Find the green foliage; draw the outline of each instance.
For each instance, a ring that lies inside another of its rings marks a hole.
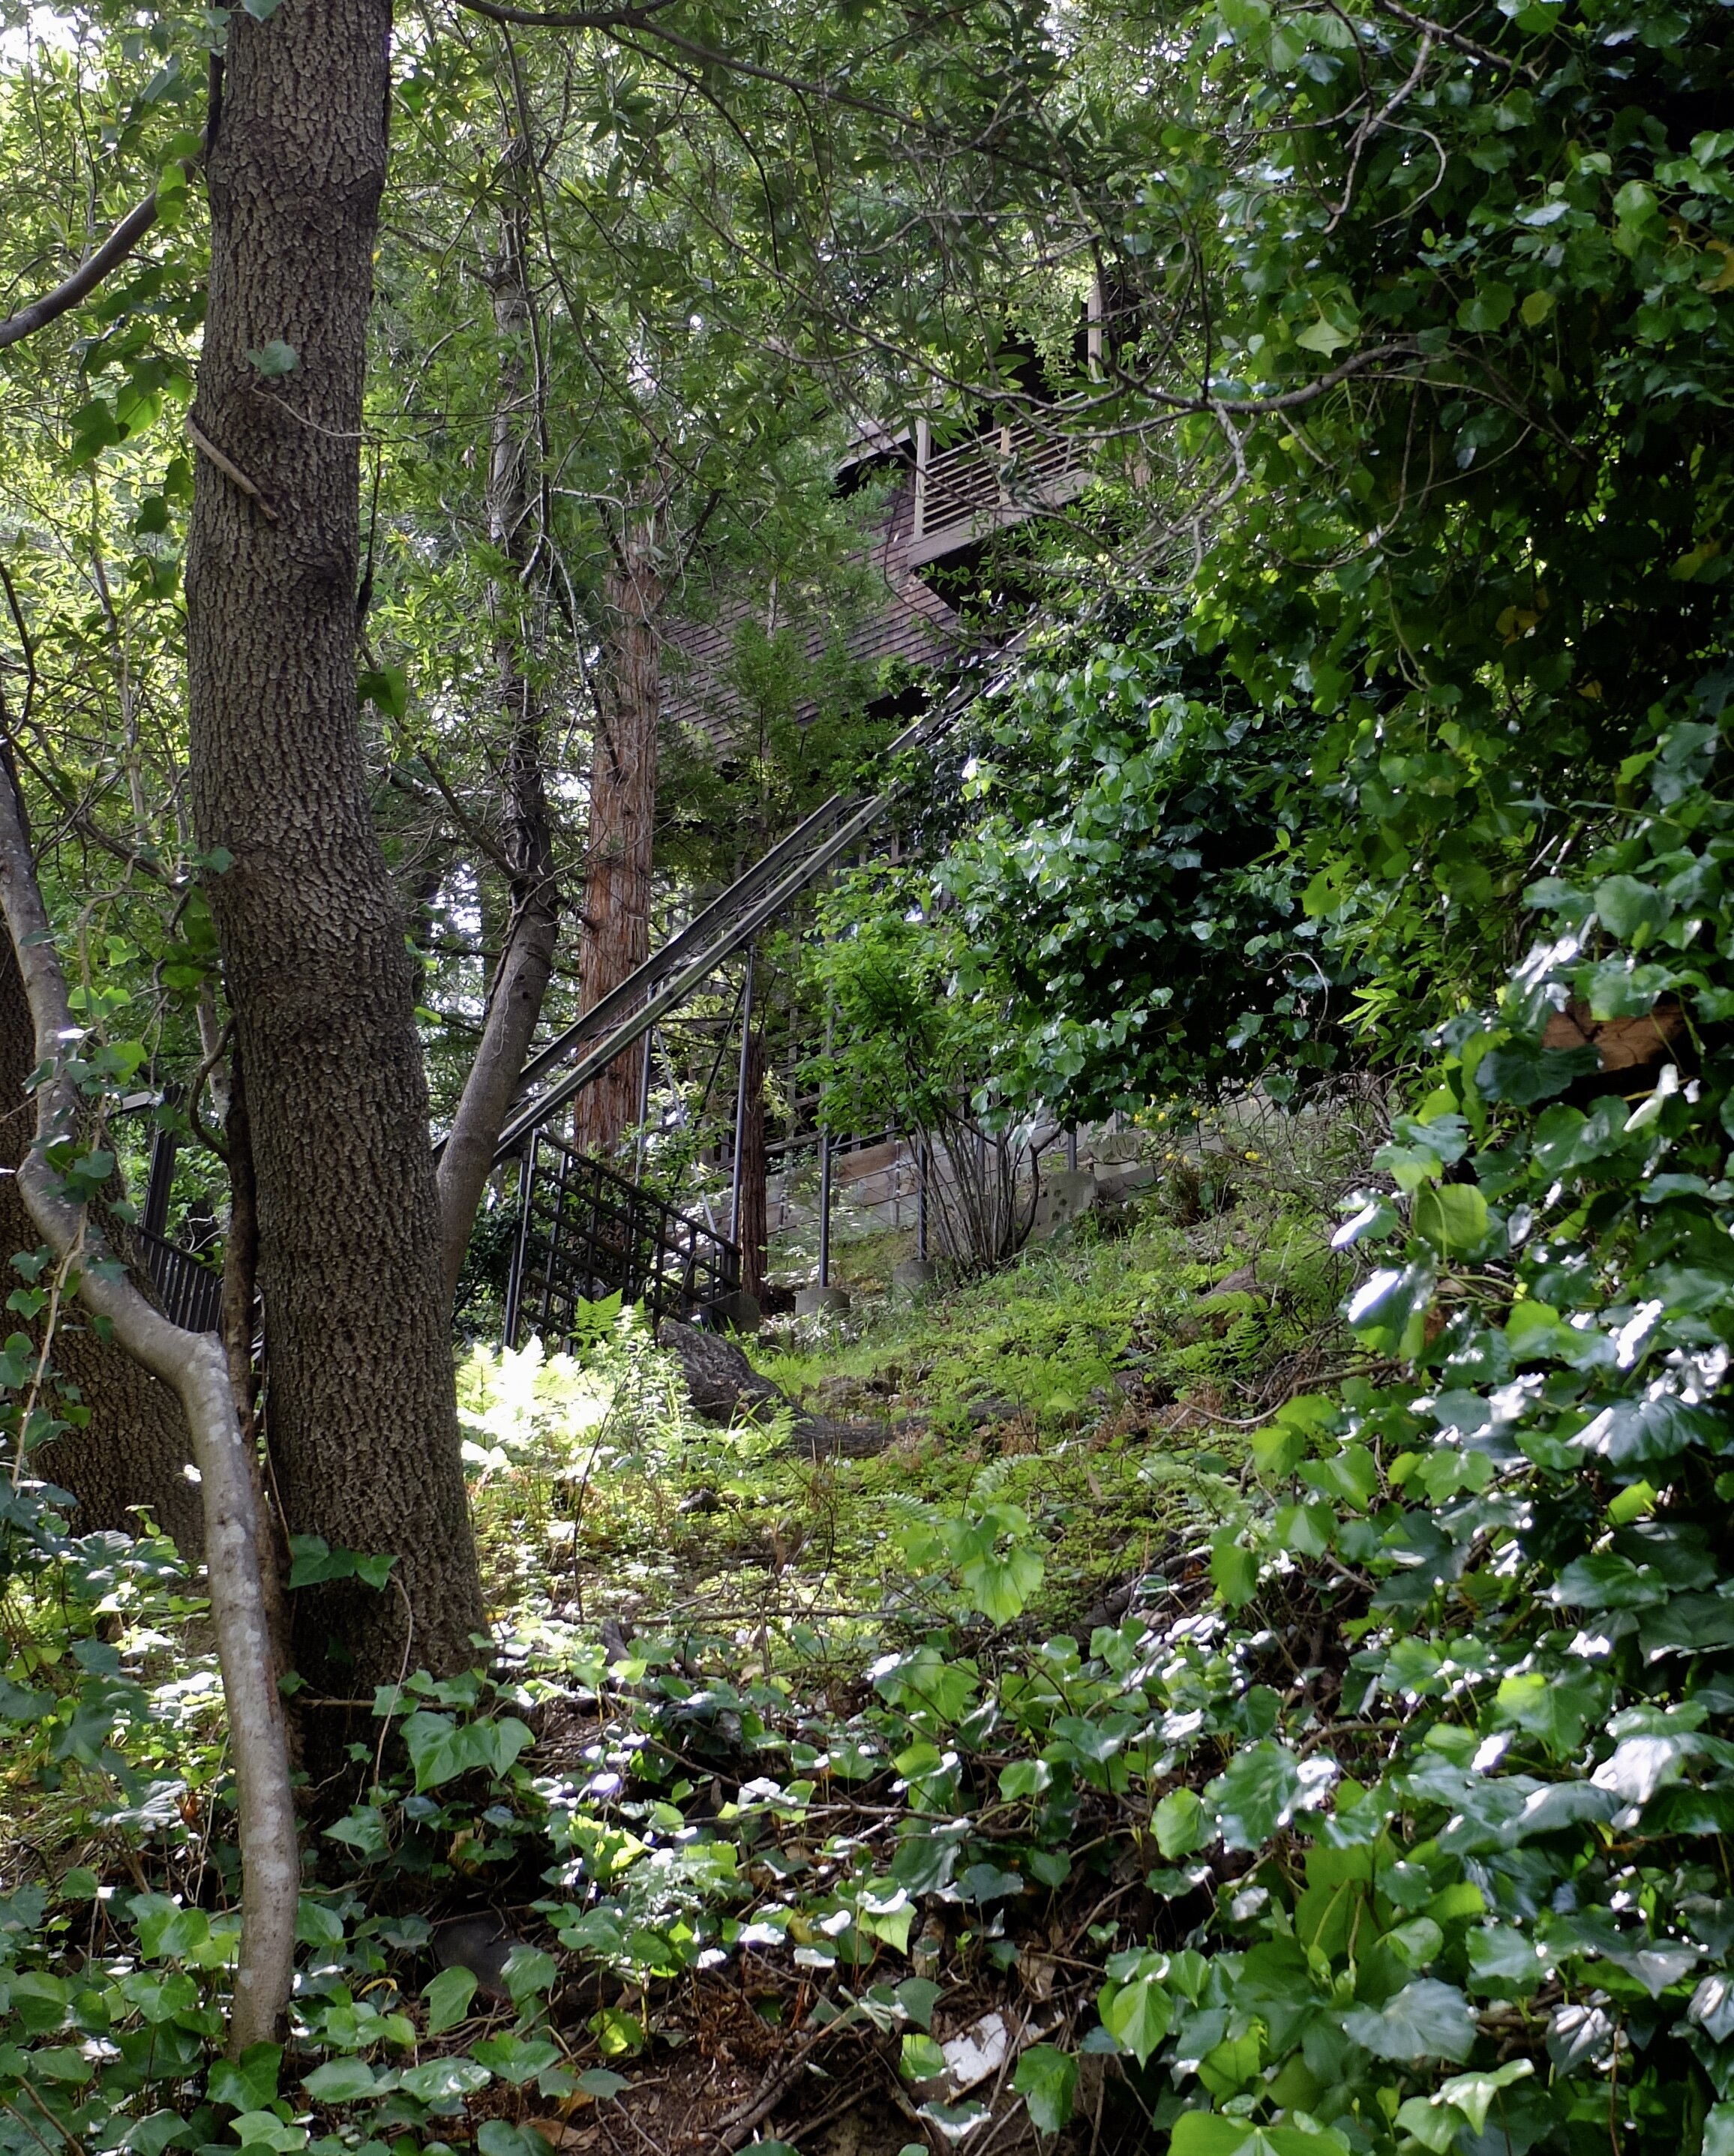
[[[960,1116],[993,1073],[993,1040],[982,1014],[968,1000],[951,992],[957,968],[967,956],[954,921],[932,916],[921,904],[923,880],[875,868],[828,897],[807,960],[808,976],[830,1015],[831,1046],[806,1074],[820,1087],[821,1112],[829,1128],[841,1135],[886,1129],[939,1132]]]
[[[1065,654],[1023,672],[1013,695],[992,705],[966,773],[965,798],[977,805],[975,825],[942,859],[936,880],[958,907],[948,921],[960,982],[984,1023],[1010,998],[1011,1024],[998,1027],[993,1060],[1013,1099],[1043,1098],[1085,1115],[1210,1084],[1274,1060],[1284,1086],[1331,1060],[1328,1045],[1315,1043],[1323,985],[1316,955],[1292,947],[1301,918],[1296,834],[1311,808],[1304,781],[1316,729],[1282,709],[1264,713],[1238,695],[1224,708],[1224,684],[1155,624],[1152,639]],[[1274,1004],[1268,990],[1273,968],[1283,986]],[[1256,1001],[1262,1015],[1243,1024],[1240,1014]]]
[[[495,1601],[510,1605],[546,1598],[551,1577],[562,1563],[572,1563],[582,1535],[607,1537],[622,1518],[668,1507],[664,1464],[690,1443],[694,1432],[677,1367],[654,1343],[638,1310],[622,1309],[618,1296],[579,1307],[572,1351],[548,1356],[534,1339],[521,1352],[475,1347],[459,1368],[458,1387],[464,1459],[486,1585]]]
[[[1492,993],[1511,951],[1523,888],[1557,859],[1601,842],[1656,753],[1658,712],[1699,678],[1726,696],[1723,508],[1734,480],[1726,290],[1734,216],[1730,144],[1703,90],[1725,65],[1722,11],[1588,3],[1561,13],[1483,10],[1446,42],[1377,13],[1345,17],[1259,3],[1116,20],[1120,37],[1146,41],[1163,100],[1121,120],[1107,217],[1134,320],[1117,373],[1076,396],[1091,418],[1152,438],[1166,412],[1174,435],[1158,466],[1169,529],[1191,521],[1196,552],[1136,588],[1120,495],[1049,551],[1068,598],[1038,623],[1018,680],[977,714],[963,834],[936,824],[933,875],[962,906],[969,950],[956,962],[1013,1093],[1088,1111],[1260,1071],[1285,1092],[1352,1053],[1403,1057],[1414,1032]],[[1083,33],[1075,64],[1114,72]],[[1611,977],[1595,1009],[1618,1014]]]
[[[1727,296],[1734,258],[1719,11],[1596,0],[1473,12],[1445,37],[1403,17],[1222,0],[1207,11],[1065,16],[1065,127],[1029,123],[1060,33],[1030,15],[997,23],[990,82],[962,33],[922,95],[965,131],[992,124],[1088,205],[1091,243],[1144,304],[1095,398],[1105,429],[1149,445],[1153,413],[1176,447],[1161,466],[1164,517],[1192,514],[1193,562],[1166,603],[1117,607],[1037,651],[1014,692],[981,717],[961,838],[936,819],[935,875],[860,885],[821,957],[842,1045],[829,1073],[842,1121],[1003,1120],[1017,1095],[1082,1105],[1265,1070],[1275,1089],[1371,1047],[1399,1055],[1424,1022],[1437,1062],[1339,1239],[1366,1264],[1345,1317],[1359,1365],[1233,1419],[1254,1423],[1244,1487],[1224,1455],[1103,1430],[1092,1398],[1135,1354],[1172,1389],[1273,1373],[1283,1326],[1316,1333],[1326,1260],[1282,1312],[1192,1294],[1229,1269],[1135,1242],[1111,1293],[1054,1258],[927,1377],[957,1439],[995,1394],[1025,1417],[1033,1450],[987,1463],[975,1445],[798,1485],[768,1435],[691,1431],[643,1330],[597,1312],[571,1358],[477,1353],[463,1375],[470,1466],[510,1681],[409,1677],[375,1702],[362,1801],[321,1836],[299,1929],[306,1952],[290,2042],[217,2056],[235,1938],[221,1721],[184,1577],[151,1544],[69,1540],[23,1478],[3,1503],[15,1615],[0,1695],[9,1787],[84,1857],[0,1907],[0,2145],[341,2148],[462,2133],[469,2101],[620,2095],[623,2072],[669,2029],[667,1999],[749,1955],[786,1969],[810,2023],[889,2045],[925,2081],[943,2061],[949,1997],[1062,1934],[1085,1964],[1059,2027],[1009,2077],[1044,2133],[1066,2124],[1085,2054],[1182,2156],[1570,2156],[1611,2143],[1734,2147],[1726,700]],[[558,218],[549,275],[606,295],[553,325],[552,357],[627,386],[567,440],[551,556],[582,602],[606,572],[605,508],[643,480],[667,447],[695,506],[757,457],[730,549],[781,565],[798,552],[799,515],[753,556],[752,530],[823,465],[782,431],[790,350],[778,249],[848,267],[807,359],[835,361],[838,320],[947,342],[936,276],[967,279],[969,254],[888,272],[929,170],[872,99],[908,89],[901,43],[858,80],[864,136],[854,164],[790,152],[771,168],[731,148],[726,126],[678,135],[600,39],[541,99],[571,95],[595,133],[541,167]],[[126,742],[129,888],[79,911],[76,1045],[93,1101],[143,1070],[195,1067],[209,920],[143,792],[178,789],[178,527],[191,470],[152,436],[186,398],[198,331],[196,220],[89,313],[74,388],[32,387],[39,446],[10,474],[49,681],[89,730],[48,742],[48,794],[83,805]],[[382,565],[364,675],[381,769],[449,748],[478,774],[495,634],[471,604],[501,566],[453,514],[464,453],[449,416],[498,362],[498,325],[454,321],[397,234],[382,267],[382,335],[403,368],[387,514],[417,528]],[[837,1630],[787,1577],[791,1537],[757,1563],[787,1606],[716,1621],[611,1661],[580,1634],[564,1592],[594,1556],[618,1584],[671,1601],[686,1483],[700,1472],[719,1510],[804,1492],[853,1597]],[[433,1977],[406,1901],[521,1865],[540,1876],[541,1936],[615,1987],[569,2053],[549,2033],[551,1945],[509,1957],[494,2030],[471,2029],[469,1972]],[[53,161],[114,188],[181,154],[200,31],[170,23],[116,31],[116,80],[131,101],[104,155]],[[444,42],[417,49],[398,86],[420,176],[498,151],[493,62]],[[846,752],[794,771],[798,665],[780,631],[742,636],[731,685],[762,723],[744,786],[782,808]],[[1658,1052],[1627,1092],[1548,1021],[1655,1022]],[[83,62],[44,62],[49,100],[8,96],[0,125],[75,149]],[[1054,1630],[1057,1594],[1091,1578],[1080,1547],[1126,1570],[1133,1600],[1119,1622]],[[82,232],[44,181],[3,241],[14,275]],[[545,1702],[585,1717],[582,1758],[539,1761],[529,1736]],[[812,11],[800,63],[829,65],[862,24],[858,11]],[[389,1588],[379,1555],[302,1544],[302,1579],[352,1574]],[[54,1159],[69,1188],[95,1195],[120,1150],[102,1133]],[[38,1375],[23,1335],[3,1358],[21,1455]],[[481,2120],[481,2156],[535,2156],[517,2116]],[[85,489],[74,546],[42,507],[67,474]],[[1022,364],[994,320],[982,373],[1011,397]],[[477,208],[463,190],[416,244],[454,245]],[[808,124],[752,77],[764,140]],[[40,1254],[17,1260],[13,1310],[40,1316]],[[1525,891],[1545,933],[1504,975]],[[945,1980],[905,1973],[940,1916]],[[977,2115],[936,2098],[926,2122],[954,2133]]]

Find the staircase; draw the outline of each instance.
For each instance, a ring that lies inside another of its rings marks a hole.
[[[495,1152],[495,1164],[521,1159],[521,1226],[507,1290],[506,1336],[515,1344],[526,1329],[549,1339],[570,1337],[574,1302],[615,1292],[646,1303],[655,1317],[707,1314],[740,1287],[740,1249],[665,1199],[576,1151],[547,1127],[567,1101],[680,1005],[849,852],[886,815],[908,789],[896,781],[870,796],[831,796],[605,998],[548,1042],[525,1066]],[[887,765],[912,749],[936,745],[976,699],[995,684],[972,673],[883,752]]]
[[[506,1341],[516,1348],[531,1331],[549,1342],[569,1340],[576,1331],[576,1305],[616,1293],[645,1307],[654,1327],[665,1317],[715,1314],[740,1287],[741,1254],[737,1245],[546,1130],[532,1132],[523,1163],[519,1230],[508,1285],[504,1328]]]

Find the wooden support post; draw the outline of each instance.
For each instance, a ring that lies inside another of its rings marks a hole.
[[[747,1108],[750,1046],[752,1037],[756,947],[749,944],[741,1001],[741,1043],[733,1145],[730,1240],[739,1242],[743,1155]]]
[[[639,1181],[643,1178],[645,1147],[644,1127],[648,1118],[652,1070],[652,1058],[654,1028],[646,1031],[644,1038],[636,1123],[634,1179]]]
[[[832,1179],[832,1141],[829,1129],[822,1121],[820,1131],[820,1217],[818,1260],[818,1286],[823,1289],[829,1286]],[[833,1045],[834,1012],[828,1007],[825,1034],[825,1056],[829,1063]],[[825,1110],[822,1094],[818,1109],[822,1119]]]
[[[930,1152],[925,1137],[917,1140],[917,1258],[925,1264],[929,1257],[929,1177]]]

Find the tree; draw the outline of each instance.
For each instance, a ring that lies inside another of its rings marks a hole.
[[[70,1491],[78,1501],[74,1522],[77,1530],[137,1532],[142,1508],[188,1556],[198,1556],[204,1539],[198,1488],[188,1475],[194,1453],[183,1414],[172,1391],[146,1368],[74,1317],[61,1322],[53,1342],[53,1358],[62,1380],[75,1388],[79,1419],[32,1455],[32,1471]],[[40,1247],[40,1235],[23,1200],[18,1174],[28,1155],[31,1132],[24,1112],[36,1065],[34,1026],[15,954],[6,940],[0,942],[0,1239],[10,1253],[31,1254]],[[41,1352],[39,1320],[20,1327]],[[110,1239],[124,1245],[124,1233],[109,1225]]]
[[[808,954],[808,974],[832,1010],[833,1050],[810,1065],[820,1091],[819,1120],[834,1135],[885,1130],[915,1137],[923,1155],[936,1248],[967,1273],[1004,1265],[1023,1245],[1034,1219],[1038,1152],[1029,1125],[1011,1112],[995,1073],[995,1026],[982,1003],[955,992],[952,982],[968,951],[955,916],[923,912],[921,872],[881,871],[836,893],[822,909],[822,932]]]
[[[546,686],[541,661],[547,639],[549,567],[541,558],[548,542],[537,469],[546,407],[541,337],[534,321],[526,255],[527,214],[520,183],[531,147],[521,136],[510,142],[503,164],[521,190],[508,195],[500,222],[500,247],[488,278],[499,358],[489,462],[487,536],[505,572],[495,578],[490,596],[494,665],[506,747],[501,824],[510,905],[477,1045],[446,1137],[439,1170],[444,1276],[448,1307],[454,1293],[496,1144],[539,1019],[553,971],[558,934],[558,899],[544,769]]]
[[[377,209],[385,177],[389,13],[382,0],[294,0],[266,21],[232,18],[221,120],[207,167],[212,226],[209,300],[192,426],[199,455],[187,568],[191,791],[251,1116],[272,1371],[271,1447],[288,1529],[361,1552],[395,1553],[394,1594],[340,1580],[297,1598],[296,1664],[318,1692],[344,1696],[398,1675],[408,1656],[435,1670],[469,1663],[483,1614],[462,1482],[423,1065],[400,909],[373,829],[356,719],[358,452]]]
[[[38,1387],[54,1348],[55,1297],[77,1295],[96,1327],[179,1401],[200,1477],[206,1567],[234,1763],[243,1867],[242,1920],[228,2036],[232,2056],[277,2039],[292,1989],[300,1866],[284,1712],[269,1619],[258,1460],[238,1410],[228,1358],[216,1336],[184,1332],[145,1300],[106,1247],[90,1201],[112,1178],[113,1156],[85,1141],[124,1063],[90,1049],[85,1029],[76,1025],[35,873],[23,804],[8,757],[0,762],[0,914],[37,1049],[36,1127],[16,1183],[55,1270],[36,1369]],[[32,1414],[28,1399],[13,1425],[16,1473],[23,1465]]]
[[[657,796],[658,740],[663,712],[659,619],[664,596],[665,506],[657,499],[654,479],[647,499],[629,494],[611,540],[613,556],[602,588],[603,626],[590,775],[579,966],[582,1010],[588,1011],[624,982],[649,954]],[[578,1096],[574,1106],[573,1137],[581,1147],[607,1158],[639,1116],[637,1059],[621,1056]]]
[[[186,578],[191,806],[254,1136],[262,1281],[270,1328],[272,1443],[290,1530],[402,1557],[398,1584],[382,1601],[346,1584],[302,1597],[297,1651],[316,1686],[335,1694],[399,1666],[409,1618],[416,1655],[439,1666],[465,1658],[480,1607],[466,1545],[442,1312],[463,1194],[447,1207],[444,1241],[423,1147],[425,1097],[402,909],[373,834],[368,768],[354,711],[358,442],[387,88],[384,9],[295,5],[233,20],[203,143],[179,124],[198,90],[169,26],[115,33],[126,66],[162,59],[114,135],[123,156],[171,177],[64,299],[70,308],[186,203],[174,177],[204,172],[211,205],[211,266],[192,439],[197,482]],[[615,392],[629,391],[644,298],[702,355],[713,395],[685,398],[681,425],[659,430],[692,503],[689,537],[704,526],[719,465],[833,424],[818,393],[792,399],[778,387],[830,362],[796,333],[860,203],[921,142],[934,157],[981,154],[1007,130],[993,86],[998,47],[978,62],[974,25],[880,24],[815,18],[786,50],[787,25],[744,8],[721,26],[599,13],[562,26],[610,34],[560,49],[539,79],[543,102],[557,105],[570,55],[593,64],[610,118],[602,135],[562,136],[568,171],[587,182],[567,231],[593,234],[617,285],[606,371]],[[98,302],[110,334],[77,346],[92,380],[121,371],[74,413],[74,454],[100,495],[108,451],[126,461],[178,389],[199,313],[197,248],[177,241],[169,292],[159,263]],[[525,841],[506,862],[526,946],[546,947],[540,908],[558,865],[537,837],[536,717],[522,699],[509,812]],[[182,490],[173,464],[136,522],[148,592],[176,634],[171,526]],[[586,147],[603,139],[654,210],[633,228],[608,227],[610,169]],[[654,121],[613,62],[643,47],[680,134]],[[911,118],[911,84],[955,84],[967,125]],[[501,1047],[479,1085],[469,1183],[511,1055]],[[562,286],[560,336],[587,360],[599,319]],[[539,95],[511,50],[491,67],[522,117]],[[548,200],[533,158],[526,192],[551,275]],[[200,1064],[218,1060],[221,1013],[203,998]],[[135,786],[130,860],[158,845]],[[371,693],[403,704],[389,654],[367,671]],[[522,1029],[536,993],[499,995],[494,1015]],[[766,156],[803,176],[792,194],[765,186]],[[449,43],[416,81],[461,80]],[[74,810],[97,844],[119,842],[84,800]],[[562,565],[570,634],[578,640],[577,579]],[[829,132],[823,156],[811,158],[816,114]],[[589,499],[619,498],[598,471]],[[650,264],[637,285],[620,274],[634,259]],[[876,275],[896,256],[881,234]]]

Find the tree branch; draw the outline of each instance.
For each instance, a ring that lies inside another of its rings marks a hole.
[[[45,326],[80,303],[117,264],[126,259],[158,218],[158,197],[154,192],[117,224],[105,240],[60,285],[0,323],[0,350],[13,345]]]
[[[613,8],[540,10],[500,3],[500,0],[459,0],[466,9],[500,24],[542,28],[608,29],[638,27],[672,3],[674,0],[642,0],[639,5]]]
[[[1227,413],[1253,418],[1304,405],[1352,377],[1387,361],[1413,359],[1419,356],[1416,346],[1407,341],[1382,345],[1361,352],[1295,388],[1267,396],[1234,399],[1193,396],[1163,391],[1147,384],[1139,384],[1145,396],[1177,413]]]
[[[83,1205],[70,1201],[47,1150],[76,1132],[80,1097],[63,1069],[68,1043],[79,1038],[31,855],[21,798],[9,774],[0,769],[0,902],[34,1024],[38,1063],[52,1073],[37,1091],[37,1134],[17,1181],[35,1227],[75,1276],[78,1295],[125,1352],[177,1394],[186,1415],[202,1483],[208,1579],[236,1774],[243,1876],[241,1940],[230,2012],[228,2051],[237,2056],[252,2043],[275,2041],[292,1989],[299,1853],[283,1715],[266,1615],[260,1558],[259,1508],[220,1338],[181,1329],[150,1303],[112,1260]]]
[[[160,191],[155,191],[117,223],[106,239],[61,284],[0,323],[0,349],[4,349],[53,322],[81,302],[117,266],[126,259],[159,218]],[[190,179],[200,167],[212,148],[220,121],[223,62],[214,52],[211,54],[205,126],[200,149],[196,157],[180,160],[180,168]]]
[[[1413,12],[1397,0],[1373,0],[1379,12],[1414,30],[1428,33],[1465,55],[1534,80],[1537,73],[1534,68],[1497,53],[1453,29]]]

